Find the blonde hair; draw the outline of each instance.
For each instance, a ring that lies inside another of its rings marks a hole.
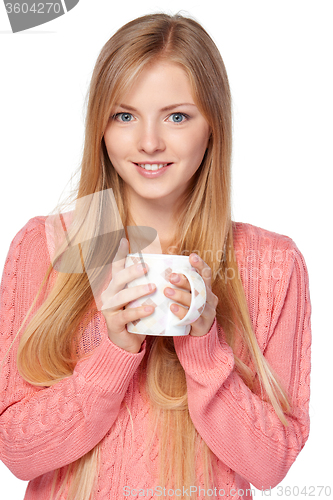
[[[201,165],[193,177],[190,188],[180,207],[177,234],[173,243],[177,253],[197,251],[213,270],[212,291],[218,296],[217,321],[224,329],[228,344],[234,349],[236,339],[245,345],[247,354],[240,359],[235,355],[236,369],[248,387],[253,388],[254,376],[258,375],[262,390],[262,397],[271,403],[282,423],[288,425],[284,413],[290,410],[286,393],[267,363],[258,345],[253,329],[234,253],[230,198],[231,186],[230,170],[232,149],[232,121],[230,89],[224,64],[216,46],[205,30],[195,20],[178,15],[171,16],[159,13],[141,17],[128,23],[117,31],[104,46],[97,60],[90,85],[87,111],[85,140],[77,198],[112,188],[124,228],[132,222],[124,195],[124,183],[113,167],[106,151],[103,135],[114,105],[135,81],[136,77],[150,64],[162,59],[181,65],[188,76],[195,101],[200,111],[210,125],[212,133]],[[211,452],[196,431],[189,415],[185,374],[176,354],[172,338],[153,338],[148,339],[149,350],[141,366],[146,392],[150,401],[152,417],[159,424],[160,468],[159,484],[174,486],[195,484],[195,471],[196,457],[200,454],[203,461],[206,482],[213,482]],[[17,364],[23,377],[32,384],[46,386],[51,385],[72,374],[78,359],[73,350],[73,342],[83,317],[93,312],[93,297],[86,274],[60,273],[49,295],[25,330],[20,342]],[[66,478],[70,483],[67,499],[86,500],[93,495],[93,478],[98,467],[99,444],[93,450],[73,463]],[[225,270],[233,270],[233,279],[224,280]],[[101,211],[96,209],[96,227],[99,223]]]

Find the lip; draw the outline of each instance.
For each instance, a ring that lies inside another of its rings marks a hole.
[[[173,164],[174,163],[170,163],[166,166],[158,170],[152,171],[145,170],[136,163],[133,162],[139,174],[146,178],[154,178],[159,177],[165,173]],[[168,162],[157,161],[153,162],[149,162],[145,161],[140,163],[145,164],[159,164],[166,163]]]
[[[153,165],[154,164],[169,164],[173,162],[162,161],[160,160],[156,160],[154,161],[146,161],[134,162],[132,163],[139,164],[149,164]]]

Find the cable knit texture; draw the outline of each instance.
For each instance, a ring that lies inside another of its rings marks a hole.
[[[4,359],[0,381],[0,458],[19,479],[30,480],[24,500],[49,500],[54,469],[65,467],[86,453],[102,440],[100,473],[93,500],[109,500],[158,496],[153,472],[157,470],[157,446],[153,447],[148,460],[144,459],[145,448],[151,432],[147,402],[139,392],[138,369],[145,353],[145,342],[141,353],[131,354],[117,347],[109,340],[103,315],[98,311],[84,330],[81,345],[82,352],[91,351],[91,356],[79,361],[72,375],[49,388],[35,387],[22,380],[16,368],[17,337],[11,350],[7,353],[16,333],[38,290],[50,262],[45,233],[45,217],[37,217],[30,220],[12,241],[6,261],[1,286],[0,335],[0,362]],[[176,337],[174,341],[177,354],[186,374],[190,415],[197,430],[214,454],[215,465],[218,472],[215,485],[217,498],[250,498],[250,483],[259,489],[274,487],[283,479],[307,440],[309,432],[310,360],[311,329],[310,324],[310,306],[307,269],[303,258],[292,239],[243,223],[234,223],[235,251],[253,325],[260,348],[291,397],[292,411],[288,418],[288,428],[282,425],[271,405],[261,399],[259,390],[250,391],[235,370],[233,352],[225,340],[224,332],[215,320],[209,332],[204,337]],[[46,284],[31,314],[35,313],[42,303],[48,288]],[[181,495],[189,498],[186,489]]]

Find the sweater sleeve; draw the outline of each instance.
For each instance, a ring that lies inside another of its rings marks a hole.
[[[235,370],[233,352],[227,343],[222,329],[215,320],[209,332],[204,337],[180,337],[175,339],[175,347],[186,374],[190,415],[197,430],[212,451],[222,462],[259,489],[273,488],[283,479],[307,440],[309,432],[310,362],[311,331],[310,324],[310,308],[307,270],[302,256],[296,246],[292,245],[289,252],[289,262],[285,264],[282,285],[275,289],[272,307],[271,322],[264,351],[265,357],[289,395],[292,410],[287,416],[288,426],[283,426],[271,404],[263,400],[258,393],[251,392]]]
[[[117,347],[109,340],[103,316],[97,324],[100,330],[101,342],[88,357],[80,360],[77,364],[72,375],[49,387],[39,387],[31,385],[24,381],[17,371],[16,358],[18,339],[13,342],[17,331],[37,292],[49,263],[45,239],[45,231],[43,223],[40,219],[36,218],[31,220],[15,237],[10,247],[6,261],[1,284],[0,303],[0,360],[1,364],[0,385],[0,458],[19,479],[28,480],[71,463],[91,450],[105,435],[116,419],[127,388],[144,355],[144,350],[136,354],[129,353]]]

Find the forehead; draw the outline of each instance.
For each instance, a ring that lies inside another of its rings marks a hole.
[[[121,101],[126,100],[126,103],[139,104],[147,101],[156,102],[174,101],[174,103],[181,102],[185,102],[194,103],[190,81],[184,69],[179,65],[175,63],[164,61],[159,61],[144,68],[131,87],[123,96]]]

